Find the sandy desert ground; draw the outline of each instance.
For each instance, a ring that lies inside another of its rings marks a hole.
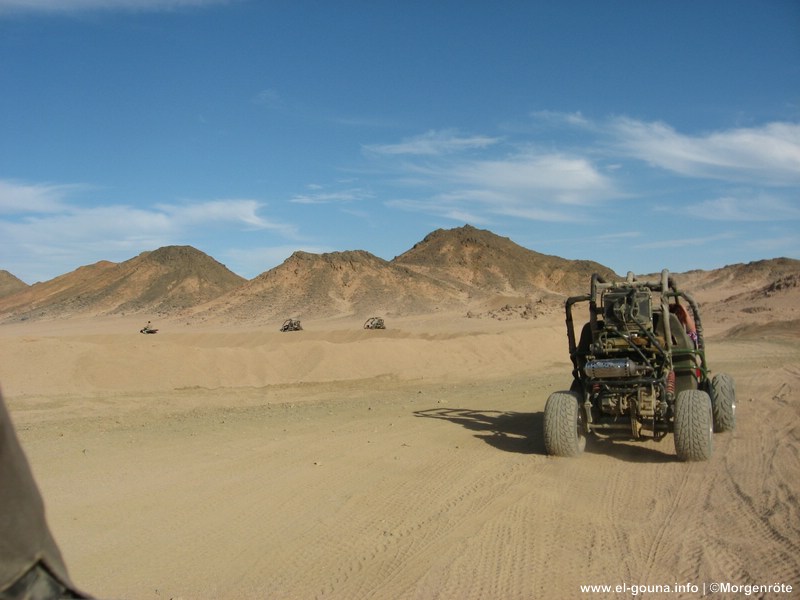
[[[581,593],[581,584],[697,585],[713,598],[743,597],[743,593],[710,593],[709,584],[790,584],[800,592],[800,344],[797,330],[723,340],[707,322],[708,352],[712,369],[731,373],[737,381],[738,426],[735,432],[716,435],[712,461],[692,464],[677,462],[671,436],[660,442],[596,442],[577,460],[546,457],[540,432],[546,396],[569,385],[570,374],[561,312],[534,320],[467,319],[460,315],[393,320],[385,331],[363,331],[359,320],[304,321],[304,332],[280,333],[275,329],[224,329],[161,321],[158,336],[138,335],[139,322],[123,318],[31,323],[0,326],[0,382],[46,502],[49,520],[76,583],[99,598],[159,599],[250,598],[564,598],[616,596]],[[648,594],[639,597],[698,598],[692,593]]]

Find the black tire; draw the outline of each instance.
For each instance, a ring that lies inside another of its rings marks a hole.
[[[585,448],[586,440],[580,408],[578,393],[562,391],[551,394],[547,401],[544,412],[544,440],[546,452],[552,456],[573,457],[582,453]]]
[[[677,456],[681,461],[704,461],[710,459],[713,448],[713,418],[710,397],[706,392],[699,390],[688,390],[678,393],[675,404],[674,429],[674,442]]]
[[[714,428],[715,432],[720,432],[733,431],[736,426],[736,409],[735,386],[733,378],[729,375],[725,373],[720,373],[713,377],[710,388],[710,394],[712,405]]]

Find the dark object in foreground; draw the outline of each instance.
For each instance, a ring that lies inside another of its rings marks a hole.
[[[291,319],[287,319],[283,324],[280,329],[281,332],[296,331],[304,330],[303,329],[299,320]]]
[[[677,457],[685,461],[708,460],[712,453],[714,433],[735,429],[735,386],[731,376],[721,373],[711,378],[705,355],[705,347],[698,305],[690,295],[678,289],[668,270],[663,270],[659,282],[640,282],[630,272],[623,282],[607,282],[597,274],[592,276],[590,294],[571,297],[565,303],[567,332],[573,379],[570,390],[555,392],[548,398],[544,414],[544,440],[547,453],[559,456],[576,456],[584,450],[588,434],[636,439],[649,438],[659,441],[672,431]],[[572,315],[572,305],[588,301],[589,319],[576,339]]]
[[[371,317],[366,321],[364,325],[364,329],[385,329],[385,324],[383,319],[379,317]]]
[[[61,554],[46,521],[44,504],[25,455],[22,449],[3,400],[0,394],[0,599],[12,599],[50,600],[87,597],[75,589],[70,579]]]

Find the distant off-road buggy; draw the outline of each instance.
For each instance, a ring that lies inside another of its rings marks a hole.
[[[712,454],[713,433],[735,429],[735,388],[732,376],[722,373],[711,378],[705,355],[705,347],[698,305],[690,295],[678,289],[668,271],[664,269],[658,282],[640,282],[630,272],[624,281],[608,282],[596,274],[592,276],[590,294],[571,297],[565,303],[568,345],[573,368],[573,382],[569,391],[555,392],[548,397],[544,413],[544,439],[546,452],[559,456],[575,456],[584,451],[587,435],[622,436],[631,439],[651,438],[658,441],[672,431],[677,457],[685,461],[708,460]],[[589,319],[576,339],[572,313],[573,305],[588,302]]]
[[[280,329],[281,332],[298,331],[304,330],[303,329],[299,320],[291,319],[286,319]]]
[[[158,333],[158,329],[151,326],[151,324],[149,320],[146,325],[142,328],[140,329],[140,333],[145,334],[154,334]]]
[[[385,329],[385,324],[383,319],[379,317],[372,317],[366,320],[364,325],[364,329]]]

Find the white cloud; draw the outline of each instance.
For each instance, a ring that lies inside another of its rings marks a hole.
[[[60,211],[66,207],[65,198],[71,192],[81,189],[85,186],[73,185],[30,184],[6,180],[0,180],[0,214],[16,214]]]
[[[556,126],[565,125],[584,128],[592,126],[591,122],[585,117],[584,117],[580,111],[571,113],[545,110],[531,112],[531,116],[538,121],[551,124]]]
[[[297,231],[294,226],[269,219],[260,214],[264,203],[249,199],[230,199],[157,205],[149,207],[135,207],[119,204],[88,207],[70,204],[60,195],[56,194],[56,201],[47,201],[50,197],[40,190],[52,187],[59,191],[62,186],[11,186],[15,199],[28,193],[40,201],[34,206],[37,210],[0,219],[0,237],[6,244],[3,268],[27,279],[48,279],[101,259],[115,261],[127,260],[140,252],[171,244],[196,243],[204,238],[213,239],[216,244],[227,235],[234,235],[241,243],[248,232],[269,231],[289,239],[297,239]]]
[[[314,191],[314,193],[303,194],[299,194],[291,198],[290,202],[300,204],[320,204],[350,202],[358,201],[370,198],[371,194],[359,188],[355,188],[346,190],[329,192],[321,191]],[[322,190],[322,186],[317,186],[309,189]]]
[[[610,241],[616,241],[642,237],[642,232],[638,231],[627,231],[623,232],[619,232],[599,235],[592,238],[597,241],[607,242]]]
[[[418,212],[445,217],[460,222],[466,222],[476,225],[490,225],[500,217],[548,222],[572,222],[581,220],[583,216],[570,209],[563,209],[551,203],[529,198],[520,198],[517,194],[487,189],[464,189],[437,194],[422,200],[405,199],[387,201],[387,206],[414,212]]]
[[[423,134],[406,139],[398,143],[379,145],[368,145],[364,147],[367,151],[378,154],[395,155],[437,156],[451,154],[473,149],[483,149],[498,143],[501,138],[477,135],[471,136],[463,136],[454,130],[432,130]]]
[[[62,185],[8,185],[0,180],[0,214],[18,215],[14,222],[9,222],[8,226],[43,232],[48,236],[55,235],[61,237],[82,236],[91,232],[108,232],[115,238],[126,231],[155,230],[166,233],[186,230],[191,227],[226,224],[244,226],[249,229],[270,229],[290,234],[295,230],[290,226],[267,219],[258,214],[264,205],[258,201],[250,199],[228,199],[170,204],[158,204],[152,207],[136,208],[121,204],[106,204],[89,208],[66,202],[65,192],[73,190],[76,186]]]
[[[295,231],[293,227],[267,219],[259,215],[258,211],[263,207],[263,203],[249,199],[224,199],[219,200],[200,202],[189,202],[178,204],[160,204],[156,206],[160,211],[169,216],[177,227],[184,228],[201,224],[217,224],[226,223],[243,225],[251,229],[266,229],[280,231],[286,234],[291,234]]]
[[[417,212],[436,216],[449,219],[459,223],[468,223],[475,225],[487,226],[491,224],[491,220],[485,215],[476,211],[472,211],[460,205],[457,201],[451,202],[445,199],[439,198],[431,200],[399,199],[388,200],[385,204],[390,207],[411,212]]]
[[[38,214],[15,220],[0,220],[0,237],[6,244],[4,255],[4,268],[29,282],[46,280],[73,270],[80,266],[96,262],[101,259],[115,261],[125,260],[144,250],[150,250],[169,244],[176,233],[176,229],[167,216],[161,213],[124,206],[108,206],[46,214]]]
[[[114,245],[132,239],[162,237],[176,231],[173,222],[163,213],[123,206],[106,206],[51,214],[31,216],[17,221],[0,221],[0,231],[3,237],[19,244],[40,244],[47,245],[79,243],[86,244]]]
[[[733,232],[723,233],[714,235],[679,238],[673,238],[666,240],[660,240],[633,245],[632,247],[638,249],[654,249],[677,248],[705,246],[720,241],[734,239],[736,236]]]
[[[548,222],[575,222],[587,219],[586,211],[575,208],[591,206],[622,195],[615,187],[613,180],[601,171],[587,158],[575,153],[541,151],[534,148],[509,145],[500,146],[501,138],[482,136],[464,138],[449,132],[430,132],[400,143],[372,147],[381,149],[373,157],[406,155],[404,161],[389,160],[383,161],[385,168],[392,173],[391,185],[414,190],[410,198],[407,193],[399,194],[404,199],[388,201],[385,205],[408,211],[414,211],[483,225],[509,218]],[[474,151],[468,155],[458,154],[458,149],[480,150],[476,159]]]
[[[800,206],[794,205],[783,199],[762,193],[755,196],[746,198],[728,197],[723,197],[690,205],[685,208],[688,215],[703,219],[725,221],[758,222],[796,220],[800,219]]]
[[[769,123],[759,127],[731,129],[693,136],[679,133],[669,125],[656,122],[644,122],[621,117],[611,123],[609,131],[614,140],[614,144],[626,154],[656,166],[685,176],[755,182],[767,186],[800,185],[800,124],[781,122]]]
[[[613,186],[610,179],[603,175],[586,158],[556,154],[543,154],[525,153],[502,160],[486,160],[465,162],[450,170],[448,175],[460,182],[486,189],[494,189],[511,190],[539,197],[546,196],[557,203],[578,204],[585,204],[599,197],[606,197],[613,194]]]

